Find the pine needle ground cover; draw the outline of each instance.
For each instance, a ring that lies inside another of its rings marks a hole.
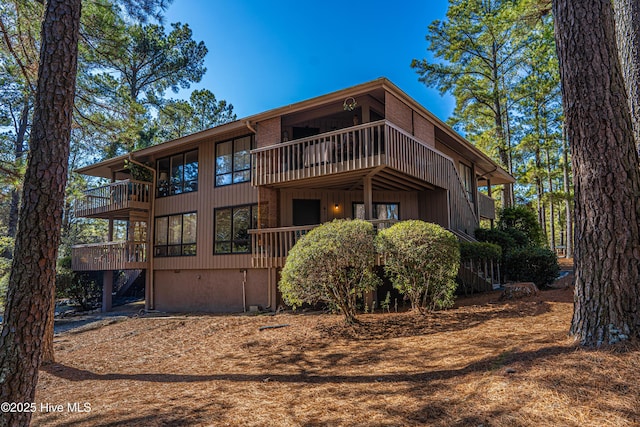
[[[190,426],[194,425],[267,426],[543,426],[630,426],[640,424],[640,346],[634,343],[598,350],[578,349],[567,336],[572,310],[572,288],[543,291],[536,296],[514,302],[499,302],[499,292],[459,300],[455,308],[425,316],[404,312],[361,314],[362,325],[348,326],[340,315],[312,314],[281,314],[274,316],[222,316],[200,315],[132,318],[97,329],[58,335],[55,341],[57,363],[41,370],[36,403],[65,404],[64,412],[37,411],[32,425],[80,426],[155,425]],[[68,402],[90,403],[90,412],[69,412],[66,407]]]

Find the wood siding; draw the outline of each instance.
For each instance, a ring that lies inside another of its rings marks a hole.
[[[156,217],[187,212],[197,212],[197,247],[195,256],[161,257],[154,257],[155,270],[228,269],[246,268],[251,266],[251,254],[213,255],[214,237],[214,209],[218,208],[258,203],[258,188],[252,187],[251,182],[215,187],[215,141],[211,140],[201,144],[198,148],[198,191],[156,199]]]
[[[352,210],[353,203],[363,203],[364,196],[362,191],[335,191],[304,189],[286,189],[281,191],[280,209],[281,213],[281,226],[285,227],[293,225],[293,199],[313,199],[320,200],[321,208],[321,221],[325,223],[334,219],[351,218],[354,216]],[[399,203],[399,208],[400,220],[415,219],[420,219],[418,207],[418,193],[413,191],[400,192],[380,191],[373,191],[372,203]],[[334,209],[336,204],[338,204],[338,210]]]

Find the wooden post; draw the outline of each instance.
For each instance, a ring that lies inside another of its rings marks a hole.
[[[366,176],[364,179],[364,210],[365,220],[369,220],[372,219],[372,180],[371,176]]]
[[[113,270],[107,270],[103,272],[103,288],[102,303],[102,307],[101,312],[107,312],[111,311],[112,307],[112,302],[113,280]]]

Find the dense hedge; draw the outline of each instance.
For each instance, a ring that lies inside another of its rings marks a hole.
[[[533,282],[539,287],[543,287],[551,283],[557,278],[559,271],[559,267],[556,254],[549,249],[536,247],[525,247],[510,251],[506,256],[506,262],[504,268],[506,274],[509,280],[518,281]]]
[[[483,260],[490,261],[501,261],[502,257],[502,248],[497,244],[485,242],[460,242],[460,255],[461,261]]]

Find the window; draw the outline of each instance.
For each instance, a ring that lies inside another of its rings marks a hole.
[[[464,188],[467,194],[468,199],[472,202],[475,200],[474,193],[473,177],[472,168],[463,163],[459,163],[459,170],[460,178],[462,182]]]
[[[155,218],[155,230],[154,253],[156,257],[181,256],[191,256],[196,255],[196,239],[197,213],[188,213],[159,217]]]
[[[387,219],[392,220],[399,220],[399,203],[372,203],[372,219],[385,220]],[[365,219],[365,210],[364,203],[353,203],[353,217],[357,219]]]
[[[250,154],[252,139],[251,135],[222,142],[216,144],[216,167],[215,185],[220,186],[251,181],[251,161]]]
[[[157,197],[162,197],[179,194],[187,192],[197,191],[198,181],[198,149],[184,153],[178,154],[157,160]]]
[[[215,231],[214,254],[248,253],[251,251],[250,242],[249,229],[257,228],[257,223],[258,209],[257,205],[246,205],[230,208],[216,209],[214,213]]]

